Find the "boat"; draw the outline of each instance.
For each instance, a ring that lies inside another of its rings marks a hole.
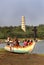
[[[7,45],[3,48],[7,51],[17,53],[31,53],[35,45],[35,44],[34,40],[33,43],[30,45],[23,47],[25,46],[17,46],[19,47],[16,46],[12,47],[14,46],[10,47],[10,45]]]

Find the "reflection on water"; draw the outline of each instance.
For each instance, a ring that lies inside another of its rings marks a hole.
[[[32,53],[43,54],[44,54],[44,40],[42,41],[36,42],[35,46]],[[5,48],[3,47],[7,44],[3,43],[5,44],[0,44],[0,48]],[[23,43],[19,44],[22,45],[22,44]]]

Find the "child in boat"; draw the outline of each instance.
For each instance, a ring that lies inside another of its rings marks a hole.
[[[24,43],[24,46],[27,46],[27,40],[25,39],[23,43]]]
[[[27,45],[29,45],[30,41],[29,39],[27,42]]]
[[[32,45],[33,41],[31,40],[28,44],[28,45]]]
[[[13,42],[14,47],[15,46],[19,46],[19,43],[17,37]]]

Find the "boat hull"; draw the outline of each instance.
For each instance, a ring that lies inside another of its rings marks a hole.
[[[7,45],[7,46],[4,47],[4,49],[11,52],[20,53],[31,53],[31,52],[33,49],[35,45],[35,43],[34,41],[32,45],[24,46],[26,47],[20,46],[21,47],[17,46],[19,47],[14,46],[16,47],[11,47]]]

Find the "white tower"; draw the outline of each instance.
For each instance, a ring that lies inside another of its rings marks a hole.
[[[22,18],[21,28],[25,33],[26,31],[25,21],[25,17],[23,15]]]

